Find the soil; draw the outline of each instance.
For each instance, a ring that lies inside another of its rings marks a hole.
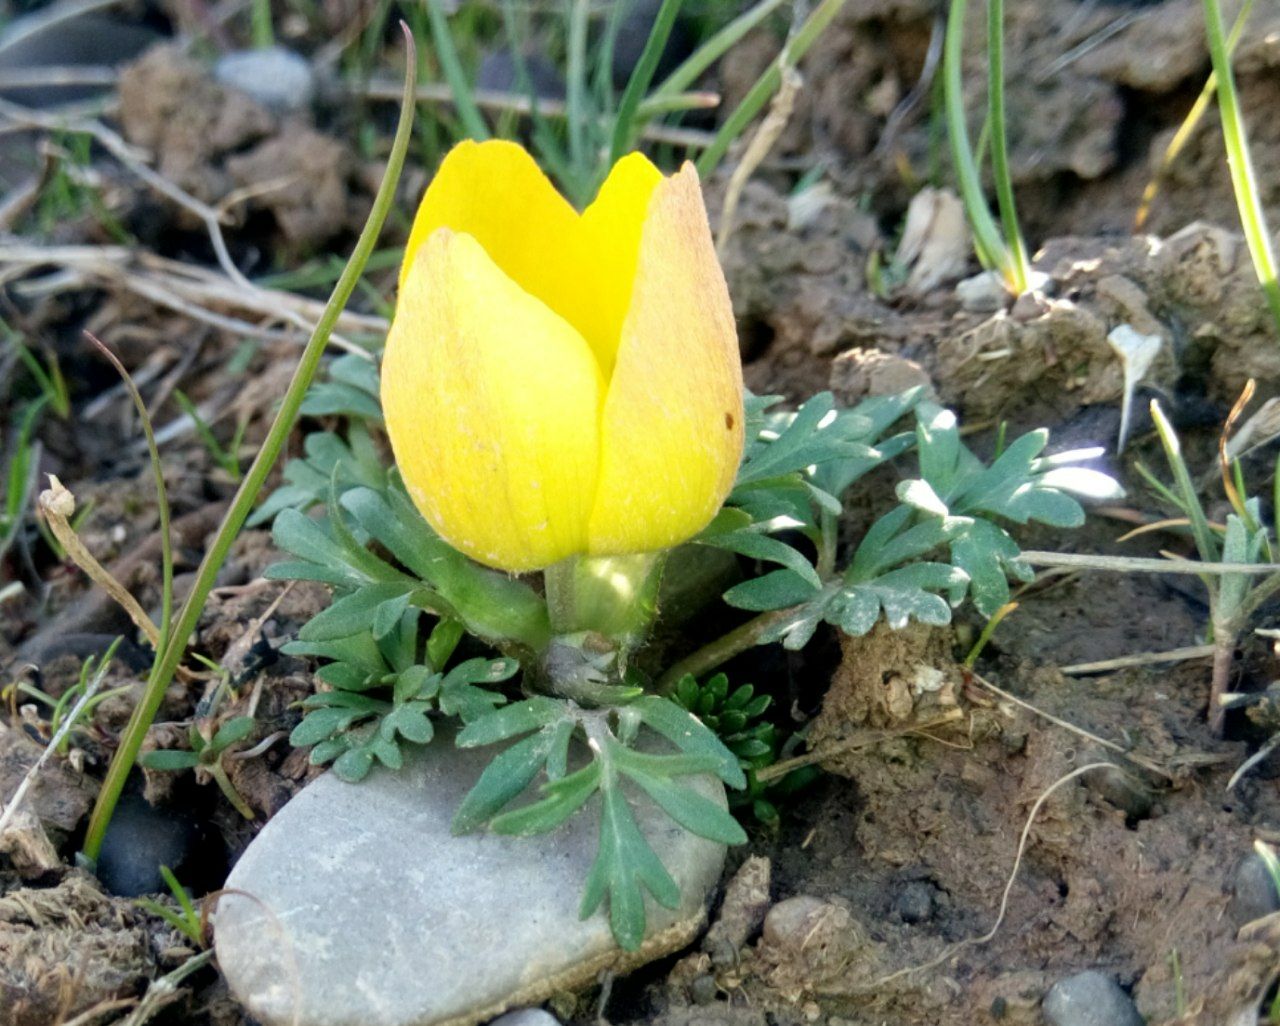
[[[1080,969],[1101,968],[1129,991],[1151,1026],[1252,1025],[1280,967],[1280,921],[1232,897],[1233,880],[1255,839],[1280,841],[1280,765],[1272,755],[1228,789],[1233,774],[1269,737],[1262,725],[1235,713],[1222,740],[1206,728],[1207,660],[1079,675],[1063,667],[1197,644],[1205,637],[1206,597],[1194,577],[1041,574],[970,670],[960,662],[983,625],[963,616],[951,630],[877,630],[863,639],[826,639],[799,658],[761,649],[735,661],[734,678],[774,693],[785,728],[800,731],[825,775],[785,804],[777,831],[755,827],[696,950],[615,983],[602,1012],[614,1024],[700,1026],[1038,1024],[1047,987]],[[1187,547],[1171,530],[1119,542],[1134,525],[1167,516],[1134,467],[1162,465],[1145,406],[1158,396],[1181,431],[1193,467],[1211,468],[1223,419],[1249,379],[1263,400],[1280,393],[1280,351],[1240,233],[1212,112],[1164,181],[1144,234],[1131,224],[1157,158],[1208,74],[1197,2],[1009,4],[1010,143],[1024,230],[1035,241],[1042,288],[1011,306],[961,300],[956,281],[979,268],[945,265],[922,290],[891,266],[910,200],[945,162],[922,73],[938,10],[929,0],[851,0],[803,66],[806,84],[774,154],[744,191],[724,254],[751,389],[796,401],[829,387],[842,403],[922,383],[959,412],[979,451],[991,451],[996,427],[1052,429],[1054,450],[1117,443],[1124,373],[1108,335],[1122,325],[1162,342],[1136,396],[1128,450],[1105,461],[1129,492],[1076,533],[1027,532],[1027,547],[1150,556]],[[162,433],[181,591],[236,486],[174,404],[182,389],[226,445],[243,423],[245,455],[260,440],[298,352],[298,337],[278,328],[248,345],[238,330],[147,299],[111,277],[57,279],[57,265],[0,272],[0,312],[13,328],[60,358],[74,406],[70,419],[42,418],[40,472],[56,474],[86,509],[82,540],[149,610],[159,605],[157,509],[135,415],[111,373],[80,341],[86,327],[110,344],[138,379]],[[352,143],[362,110],[350,95],[327,99],[316,114],[277,115],[214,81],[205,64],[168,43],[152,49],[121,75],[118,128],[171,181],[213,206],[233,197],[226,232],[237,265],[255,275],[349,248],[380,168]],[[194,954],[194,943],[130,899],[109,896],[72,862],[94,794],[139,689],[147,652],[126,643],[107,683],[122,689],[39,775],[19,837],[0,856],[0,1025],[47,1026],[98,1008],[96,1023],[121,1022],[150,984]],[[257,726],[227,770],[256,819],[243,820],[207,779],[147,772],[130,787],[162,810],[195,809],[229,862],[316,771],[285,740],[314,684],[310,664],[278,650],[327,601],[323,587],[266,582],[260,572],[277,558],[265,529],[244,531],[198,627],[198,651],[222,669],[174,683],[147,747],[180,747],[220,687],[229,691],[217,717],[252,714]],[[27,592],[0,605],[0,668],[56,698],[129,622],[31,530],[0,567]],[[1236,59],[1264,199],[1280,214],[1279,16],[1260,8]],[[200,219],[150,191],[102,154],[103,191],[115,220],[156,256],[213,266]],[[0,713],[0,795],[8,796],[49,739],[42,707],[16,692]],[[184,981],[165,1021],[248,1026],[212,968]],[[777,52],[777,25],[752,34],[709,86],[722,89],[729,109]],[[1231,686],[1261,691],[1277,676],[1276,652],[1252,634],[1242,639]],[[54,224],[37,243],[105,244],[103,223],[87,213]],[[855,540],[892,487],[885,475],[870,477],[843,532]],[[967,46],[971,107],[983,107],[978,22]],[[587,1023],[597,1013],[597,994],[555,1004],[562,1017]],[[1259,492],[1268,490],[1275,447],[1245,464]],[[727,175],[707,183],[708,208],[718,222]],[[796,197],[799,175],[821,166],[823,188]],[[370,273],[371,294],[392,294],[394,268]],[[24,385],[0,397],[8,421],[31,391]],[[325,4],[330,33],[354,16],[347,5]],[[407,207],[427,169],[413,168],[403,189]],[[319,46],[303,26],[293,45]]]

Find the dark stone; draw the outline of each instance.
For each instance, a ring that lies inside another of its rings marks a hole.
[[[909,881],[899,892],[894,903],[894,910],[904,923],[915,924],[924,922],[932,918],[934,911],[934,887],[925,880]]]
[[[1238,863],[1233,874],[1231,912],[1234,921],[1240,926],[1280,910],[1280,899],[1274,882],[1262,859],[1256,854],[1251,853]]]
[[[96,868],[99,881],[110,894],[126,897],[169,892],[160,872],[160,866],[167,866],[182,884],[198,896],[220,887],[226,866],[226,858],[222,843],[211,829],[179,810],[151,806],[140,794],[126,793],[120,800],[104,837]]]
[[[1049,991],[1042,1004],[1043,1015],[1050,1026],[1144,1026],[1144,1021],[1129,995],[1109,976],[1096,970],[1088,970],[1057,982]]]
[[[503,47],[489,51],[483,56],[477,75],[476,87],[481,90],[527,95],[531,86],[535,96],[544,99],[562,99],[565,95],[565,85],[556,67],[547,59],[536,53],[524,53],[524,74],[529,76],[524,80],[512,49]]]
[[[662,0],[637,0],[620,23],[612,54],[612,77],[617,88],[624,88],[636,66],[652,31]],[[693,52],[695,43],[692,34],[678,18],[662,51],[653,80],[655,84],[660,82]]]

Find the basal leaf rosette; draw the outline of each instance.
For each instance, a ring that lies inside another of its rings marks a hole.
[[[463,142],[448,154],[422,200],[406,250],[398,306],[385,348],[381,392],[392,447],[408,492],[430,525],[451,545],[481,563],[512,572],[538,571],[573,556],[610,556],[664,550],[691,538],[712,519],[732,487],[743,448],[743,384],[733,313],[692,164],[665,178],[642,154],[632,154],[617,162],[593,203],[581,215],[560,196],[530,156],[515,143]]]

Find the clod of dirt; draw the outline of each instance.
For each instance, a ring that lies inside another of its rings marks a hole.
[[[891,395],[919,386],[924,386],[926,396],[936,398],[936,390],[927,371],[917,361],[873,348],[855,347],[842,353],[831,362],[830,388],[841,403],[851,406],[868,397]]]
[[[761,975],[784,995],[796,1001],[802,994],[821,992],[838,978],[841,991],[858,982],[869,983],[881,969],[878,947],[847,907],[811,896],[802,895],[781,901],[771,909],[765,919],[761,938],[755,953]]]
[[[725,895],[716,919],[704,937],[702,947],[710,956],[712,964],[722,968],[731,965],[737,960],[739,952],[762,925],[770,902],[771,864],[769,858],[753,856],[748,858],[736,872],[726,887]]]
[[[278,136],[265,141],[246,154],[229,158],[226,166],[233,182],[242,188],[262,190],[252,203],[274,218],[286,251],[304,252],[318,247],[351,228],[358,216],[353,206],[353,198],[362,195],[357,187],[358,165],[351,151],[337,139],[296,123],[288,123]]]
[[[843,739],[856,729],[900,726],[908,721],[933,719],[956,708],[956,669],[950,649],[950,632],[917,625],[894,631],[881,623],[863,637],[840,636],[842,658],[810,735],[811,747],[819,750],[828,742]]]
[[[4,830],[0,832],[0,854],[7,855],[17,874],[24,880],[34,880],[62,870],[62,864],[57,852],[36,815],[25,807],[19,809],[10,819]]]
[[[0,898],[0,1009],[4,1009],[6,1026],[41,1026],[69,1020],[95,1004],[135,994],[155,969],[146,931],[128,904],[107,898],[86,874],[75,870],[53,889],[20,889]]]
[[[223,158],[269,135],[277,127],[274,117],[245,93],[218,85],[199,62],[185,55],[176,44],[156,47],[122,71],[120,82],[121,120],[127,141],[153,152],[158,172],[204,202],[217,202],[231,189],[231,179],[221,167]]]
[[[96,789],[92,782],[76,771],[64,760],[55,756],[48,759],[37,774],[24,800],[26,808],[34,813],[40,824],[55,843],[60,843],[75,831],[88,811],[96,795]],[[11,796],[42,753],[42,748],[21,731],[0,723],[0,795]]]

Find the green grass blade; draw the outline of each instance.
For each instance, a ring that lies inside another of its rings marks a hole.
[[[992,169],[1013,284],[1019,294],[1026,291],[1028,282],[1028,264],[1026,248],[1019,228],[1008,158],[1005,110],[1004,75],[1003,0],[988,0],[989,115]]]
[[[490,138],[490,133],[475,101],[472,88],[462,68],[446,15],[441,5],[441,0],[425,0],[436,54],[443,74],[454,96],[455,106],[463,128],[469,137],[482,141]]]
[[[649,100],[672,96],[685,91],[709,68],[753,29],[783,4],[786,0],[764,0],[735,19],[702,44],[650,93]]]
[[[1189,520],[1194,540],[1202,561],[1209,562],[1217,561],[1221,553],[1221,547],[1209,524],[1181,451],[1180,442],[1174,429],[1164,414],[1158,402],[1152,401],[1151,413],[1170,468],[1173,474],[1181,505]],[[1216,594],[1216,583],[1209,583],[1211,578],[1205,577],[1212,594]]]
[[[619,105],[610,146],[610,167],[631,148],[635,133],[638,108],[649,87],[684,0],[662,0],[652,28],[639,58],[629,78]]]
[[[1159,192],[1162,180],[1198,127],[1214,98],[1217,90],[1217,77],[1212,71],[1207,78],[1196,100],[1164,151],[1157,169],[1145,188],[1134,221],[1134,231],[1140,231],[1146,224],[1154,201]],[[1228,54],[1233,54],[1243,33],[1243,29],[1251,12],[1254,0],[1245,0],[1233,25],[1227,43]]]
[[[1218,83],[1217,91],[1229,168],[1243,230],[1253,261],[1258,278],[1277,329],[1280,334],[1280,283],[1277,279],[1276,260],[1259,193],[1250,153],[1218,0],[1203,0],[1207,38],[1213,67]]]
[[[962,74],[963,34],[966,0],[951,0],[944,43],[944,106],[954,166],[961,194],[980,259],[986,266],[998,269],[1008,282],[1012,285],[1011,258],[989,209],[982,187],[980,174],[969,138],[965,115]]]
[[[264,442],[235,495],[232,504],[200,566],[165,649],[155,663],[142,696],[122,734],[97,799],[85,839],[84,853],[91,862],[95,861],[112,814],[147,731],[174,676],[217,577],[291,431],[333,329],[363,272],[392,204],[406,156],[415,111],[416,45],[403,22],[406,40],[406,73],[399,120],[384,176],[351,257],[309,339]]]
[[[824,0],[813,11],[786,45],[782,53],[757,80],[739,105],[723,124],[710,145],[701,155],[696,163],[698,173],[705,180],[713,173],[731,146],[781,86],[783,66],[793,66],[800,61],[843,7],[845,0]]]

